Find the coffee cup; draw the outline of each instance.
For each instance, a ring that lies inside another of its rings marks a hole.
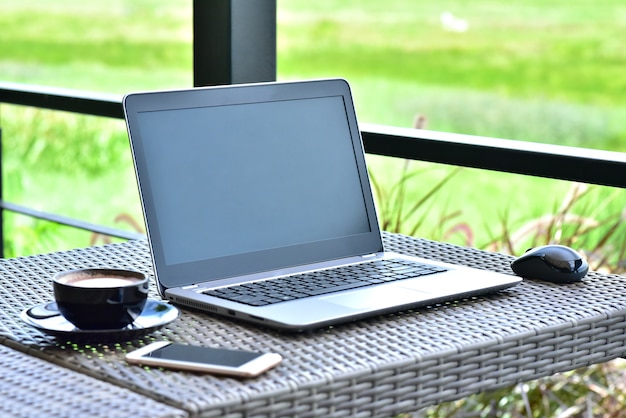
[[[53,278],[53,285],[54,297],[60,312],[67,320],[81,330],[121,329],[132,323],[141,313],[146,303],[149,287],[148,277],[142,273],[131,270],[87,268],[57,273]]]

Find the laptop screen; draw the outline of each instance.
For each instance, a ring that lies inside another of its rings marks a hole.
[[[282,101],[148,112],[139,114],[140,135],[150,139],[144,143],[145,159],[155,162],[147,165],[166,264],[173,264],[302,244],[369,232],[369,225],[351,141],[342,96],[305,100]]]
[[[127,116],[144,209],[157,272],[163,276],[177,275],[169,285],[182,285],[206,275],[202,280],[227,277],[359,254],[368,247],[380,252],[376,237],[379,233],[365,169],[360,139],[355,123],[350,123],[351,104],[342,93],[303,98],[280,95],[260,99],[195,101],[191,106],[173,101],[166,95],[162,106],[152,104]],[[200,90],[189,94],[203,94]]]

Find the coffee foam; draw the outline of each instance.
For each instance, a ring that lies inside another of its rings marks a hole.
[[[81,275],[83,276],[69,277],[62,281],[62,282],[68,285],[79,287],[92,288],[110,288],[127,286],[136,284],[142,279],[131,277],[95,276],[89,276]]]

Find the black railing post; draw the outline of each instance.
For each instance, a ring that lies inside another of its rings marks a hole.
[[[276,0],[193,0],[193,26],[194,86],[204,86],[269,81],[276,80]]]

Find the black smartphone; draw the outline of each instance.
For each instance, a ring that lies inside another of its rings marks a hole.
[[[239,377],[255,377],[282,362],[282,356],[276,353],[264,353],[218,348],[173,343],[166,341],[161,341],[153,343],[127,354],[126,359],[127,363],[149,366],[156,366],[173,369],[211,373]]]

